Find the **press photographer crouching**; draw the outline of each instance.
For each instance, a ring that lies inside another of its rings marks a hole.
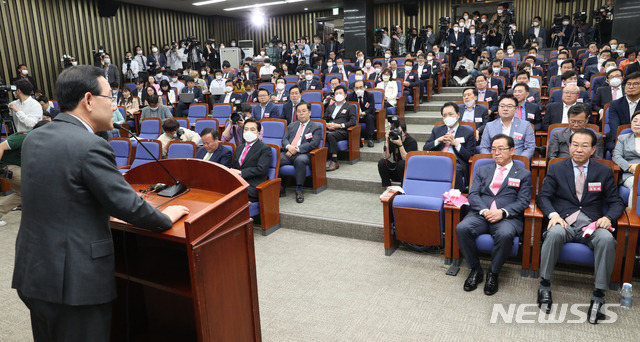
[[[11,135],[4,141],[0,145],[0,178],[7,180],[14,193],[0,198],[0,218],[5,215],[13,209],[21,204],[21,148],[24,140],[28,133],[48,123],[50,121],[43,120],[36,123],[32,130],[21,131]],[[4,220],[0,220],[0,227],[7,224]]]
[[[163,122],[162,127],[164,133],[159,136],[158,139],[162,144],[163,152],[163,158],[167,158],[167,153],[169,142],[173,140],[182,141],[192,141],[197,145],[200,143],[201,139],[200,135],[193,131],[189,129],[181,127],[179,123],[176,119],[170,118]]]
[[[383,157],[378,164],[378,168],[383,187],[391,186],[391,181],[402,182],[404,174],[404,170],[407,153],[418,150],[417,141],[407,133],[405,122],[399,120],[399,116],[392,116],[390,119],[392,128],[386,134]]]
[[[222,134],[221,141],[224,142],[233,142],[237,146],[244,143],[243,132],[244,134],[244,122],[248,119],[252,117],[252,106],[247,103],[242,103],[239,107],[239,111],[232,113],[230,120]],[[262,140],[262,130],[259,133],[259,139]]]

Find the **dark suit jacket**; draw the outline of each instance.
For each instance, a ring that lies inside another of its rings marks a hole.
[[[231,95],[228,103],[234,104],[238,101],[242,102],[242,95],[237,93],[231,93]],[[221,95],[219,99],[215,102],[218,103],[226,103],[224,102],[226,95]]]
[[[163,231],[172,227],[171,219],[157,210],[136,194],[117,168],[113,150],[105,140],[88,131],[78,119],[65,113],[60,113],[53,122],[28,134],[22,146],[22,180],[23,215],[16,243],[15,265],[12,286],[27,297],[64,305],[91,305],[109,302],[116,298],[114,248],[108,217],[113,216],[140,227]]]
[[[431,77],[432,73],[431,66],[425,62],[425,63],[422,69],[422,74],[420,75],[418,75],[420,80],[426,80]],[[418,64],[416,63],[413,68],[413,70],[417,75],[418,71]]]
[[[561,87],[562,85],[562,83],[561,76],[559,76],[554,78],[549,81],[549,89],[551,89],[557,87]],[[584,86],[585,84],[585,82],[583,78],[582,77],[578,77],[578,86]],[[552,76],[556,74],[551,74]]]
[[[455,47],[451,47],[452,52],[453,51],[457,51],[456,50],[461,53],[465,52],[467,48],[465,41],[466,34],[458,32],[457,40],[455,34],[452,30],[449,34],[448,44],[452,44],[451,43],[455,44]]]
[[[607,150],[612,151],[615,146],[615,136],[616,136],[618,127],[621,125],[631,124],[630,120],[631,114],[629,111],[628,101],[626,95],[617,100],[611,101],[609,105],[608,116],[609,122],[610,132],[607,136]],[[638,107],[637,110],[640,110]]]
[[[346,124],[344,130],[348,129],[349,127],[354,126],[358,123],[358,114],[355,105],[345,102],[340,110],[334,119],[331,117],[335,109],[336,105],[335,103],[328,106],[324,113],[323,119],[328,123]]]
[[[525,119],[530,122],[534,124],[534,129],[537,131],[542,129],[542,121],[541,112],[538,106],[535,102],[525,102],[525,109],[522,115],[522,119]],[[518,108],[516,108],[516,117],[517,115]]]
[[[601,66],[596,64],[592,64],[585,68],[584,72],[583,72],[585,81],[586,80],[590,82],[591,76],[595,75],[600,74],[600,70]]]
[[[249,150],[242,165],[240,165],[239,161],[246,144],[241,144],[236,148],[234,158],[231,164],[231,168],[241,170],[241,176],[250,186],[254,188],[261,183],[268,180],[268,171],[271,164],[272,156],[272,148],[258,139]]]
[[[557,158],[570,157],[569,148],[569,143],[572,133],[570,128],[566,127],[555,132],[550,138],[547,153],[547,160],[552,160],[550,159]],[[592,156],[592,158],[599,159],[604,159],[604,151],[603,136],[599,133],[595,133],[597,137],[597,141],[596,144],[597,148],[595,152]]]
[[[476,212],[486,209],[490,209],[492,202],[496,201],[496,207],[500,209],[505,209],[508,213],[507,220],[520,220],[522,228],[523,212],[530,206],[532,182],[530,172],[517,164],[513,164],[508,174],[504,176],[503,182],[496,196],[491,189],[493,178],[497,165],[495,162],[490,164],[481,166],[477,170],[470,189],[468,197],[470,208]],[[509,186],[509,179],[519,179],[518,187],[514,181]]]
[[[474,116],[473,121],[470,121],[475,123],[477,129],[481,135],[484,129],[484,127],[490,120],[488,114],[488,110],[483,106],[475,105],[474,110]],[[466,107],[464,104],[459,105],[460,119],[462,122]]]
[[[463,167],[465,171],[468,169],[469,160],[475,153],[475,147],[476,145],[475,134],[470,127],[459,124],[455,135],[456,139],[460,141],[461,145],[460,151],[450,145],[449,151],[452,151],[456,156],[457,164],[459,164]],[[445,144],[441,143],[435,144],[436,139],[441,137],[448,133],[449,129],[446,125],[441,125],[433,128],[429,138],[423,147],[423,151],[442,151]]]
[[[322,139],[322,133],[323,129],[322,124],[309,120],[300,138],[299,154],[303,154],[308,153],[314,149],[319,147],[320,142]],[[282,150],[286,152],[286,146],[290,144],[294,139],[300,126],[300,121],[296,121],[288,125],[285,135],[282,140]]]
[[[537,194],[536,204],[547,218],[552,212],[556,212],[564,219],[579,209],[594,222],[605,215],[609,216],[613,223],[624,213],[625,207],[619,194],[611,168],[594,160],[590,160],[588,167],[582,198],[579,202],[576,193],[573,166],[571,158],[549,166],[541,191]],[[588,191],[589,183],[600,183],[600,191]],[[608,210],[604,214],[603,209],[603,204],[607,204]]]
[[[298,85],[299,86],[301,91],[310,90],[322,90],[321,85],[319,81],[315,79],[313,79],[310,84],[310,86],[308,90],[307,87],[307,81],[305,80],[299,82]]]
[[[61,112],[59,110],[53,107],[50,107],[48,112],[50,117],[53,119]]]
[[[199,87],[195,86],[193,87],[194,101],[195,102],[200,102],[204,101],[204,95],[202,91]],[[185,86],[182,90],[181,93],[188,93],[189,88]]]
[[[287,125],[289,125],[293,120],[295,116],[296,118],[296,111],[292,101],[290,100],[285,103],[284,104],[282,109],[281,118],[285,119],[287,121]],[[300,103],[306,102],[301,100],[300,99]]]
[[[158,54],[158,58],[156,61],[156,56],[155,58],[154,54],[150,54],[147,58],[147,63],[154,63],[154,68],[165,67],[167,67],[167,62],[165,54],[159,51]],[[156,62],[158,62],[158,66],[155,65]]]
[[[498,95],[500,96],[504,94],[505,90],[505,85],[501,79],[495,78],[492,77],[489,82],[488,88],[492,88],[497,87],[498,89]]]
[[[605,105],[610,103],[612,100],[612,91],[609,85],[605,83],[606,85],[599,87],[596,91],[593,99],[592,100],[592,104],[593,110],[598,111],[601,109],[604,109]],[[623,87],[619,87],[618,92],[622,94]]]
[[[489,108],[488,109],[493,113],[497,112],[498,106],[498,94],[495,90],[488,88],[487,87],[485,95],[484,100],[488,104]]]
[[[407,77],[406,81],[410,83],[410,87],[404,87],[410,91],[412,91],[413,87],[418,86],[419,86],[419,78],[416,72],[411,71]],[[406,71],[398,69],[397,74],[397,78],[403,80],[404,82],[405,73]]]
[[[374,72],[370,74],[368,78],[369,80],[374,81],[374,85],[380,82],[382,82],[381,75],[381,73],[377,74]]]
[[[231,165],[232,159],[232,152],[226,148],[221,144],[219,144],[218,148],[213,152],[211,156],[208,160],[209,161],[221,164],[228,167]],[[198,159],[203,159],[207,153],[206,149],[203,147],[201,147],[197,150],[195,158]]]
[[[559,90],[555,90],[549,99],[548,104],[562,102],[562,91]],[[587,91],[580,89],[579,101],[581,98],[582,100],[583,105],[584,104],[588,104],[590,103],[589,94]]]
[[[546,30],[544,27],[540,26],[540,28],[538,38],[542,38],[544,42],[547,38]],[[530,36],[531,35],[535,35],[535,29],[532,25],[527,31],[526,37],[525,38]]]
[[[244,103],[252,103],[257,102],[257,91],[254,90],[250,95],[245,92],[244,91],[241,95],[241,102]]]
[[[28,75],[25,77],[21,75],[19,75],[11,80],[11,84],[15,85],[16,82],[24,79],[29,81],[33,86],[34,91],[37,90],[39,90],[37,86],[37,84],[34,78],[29,75]]]
[[[551,103],[547,104],[546,111],[543,121],[542,126],[542,130],[548,131],[550,125],[560,123],[562,123],[563,109],[564,104],[561,100],[560,102]],[[588,114],[591,110],[587,103]]]
[[[255,120],[260,120],[264,118],[281,118],[281,114],[279,109],[276,105],[269,101],[265,107],[264,114],[263,116],[262,113],[261,105],[257,105],[253,107],[252,112],[252,118],[257,119]]]
[[[640,62],[636,61],[635,63],[630,63],[625,70],[625,76],[627,76],[634,72],[640,71]]]
[[[376,110],[375,105],[375,98],[373,94],[365,90],[363,97],[363,105],[359,109],[364,112],[368,115],[372,115],[375,119],[375,115]],[[356,95],[355,91],[347,96],[347,102],[359,102],[357,94]]]
[[[478,49],[478,50],[482,49],[482,36],[479,34],[478,33],[474,34],[474,36],[475,40],[474,43]],[[465,35],[465,46],[469,48],[472,46],[471,37],[470,33],[469,35]]]
[[[407,52],[416,53],[417,53],[417,51],[421,49],[422,45],[422,41],[420,37],[416,35],[415,40],[415,44],[413,44],[413,40],[414,38],[408,36],[405,42]],[[413,45],[414,49],[411,49]]]

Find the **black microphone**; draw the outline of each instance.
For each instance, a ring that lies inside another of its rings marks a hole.
[[[148,149],[138,138],[134,133],[118,124],[117,122],[112,125],[117,129],[121,129],[131,134],[138,143],[139,147],[141,145],[154,159],[173,180],[175,183],[174,185],[166,188],[157,194],[164,197],[173,197],[178,195],[182,193],[187,190],[186,186],[178,181],[165,167]]]

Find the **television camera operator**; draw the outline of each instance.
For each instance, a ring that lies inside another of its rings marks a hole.
[[[103,63],[103,58],[106,52],[105,53],[105,49],[103,45],[100,45],[97,50],[92,50],[94,63],[94,66],[98,67],[102,67]]]
[[[20,80],[15,83],[16,90],[14,92],[14,97],[17,99],[9,104],[9,108],[11,117],[11,121],[15,126],[14,132],[26,131],[32,129],[36,123],[42,119],[43,111],[41,105],[32,97],[30,95],[33,91],[33,86],[28,80]]]
[[[125,54],[125,58],[122,67],[122,73],[126,82],[134,82],[135,79],[138,78],[139,72],[139,67],[137,62],[133,62],[133,54],[128,50]]]
[[[391,181],[401,182],[404,176],[404,170],[407,153],[418,150],[417,141],[407,133],[405,122],[399,120],[399,117],[394,115],[389,118],[391,122],[391,129],[386,132],[383,158],[379,160],[378,165],[379,174],[381,178],[381,186],[386,187],[391,186]]]
[[[203,53],[200,43],[196,37],[189,37],[185,39],[187,55],[187,60],[191,65],[193,70],[200,70],[204,64],[202,59]]]
[[[66,69],[72,66],[76,66],[78,63],[75,57],[70,55],[64,54],[62,55],[61,61],[63,69]]]
[[[596,24],[595,26],[594,39],[600,44],[602,44],[610,41],[612,32],[612,28],[614,11],[614,0],[607,0],[605,5],[598,9],[593,11],[592,16]]]
[[[399,55],[403,56],[405,55],[407,50],[406,47],[406,36],[404,35],[402,26],[396,24],[395,28],[395,32],[393,32],[391,37],[392,39],[392,44],[393,46],[392,51],[394,51],[395,55]]]

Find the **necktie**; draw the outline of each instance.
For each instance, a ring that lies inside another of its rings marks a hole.
[[[362,98],[362,96],[360,96],[358,97],[359,101],[360,108],[361,112],[364,108],[364,104]]]
[[[519,105],[518,108],[517,117],[520,119],[522,119],[522,105]]]
[[[443,148],[442,151],[443,152],[448,152],[450,145],[450,143],[446,143]],[[455,130],[451,129],[449,130],[449,134],[453,134]]]
[[[576,179],[575,185],[576,189],[576,196],[580,202],[583,194],[585,182],[584,166],[577,166],[579,173]],[[581,210],[577,210],[566,218],[565,220],[567,224],[572,225],[576,221],[579,214]]]
[[[404,80],[405,82],[407,78],[409,73],[406,71],[405,70]]]
[[[307,81],[306,88],[306,90],[309,90],[310,88],[310,83],[311,82]]]
[[[229,103],[229,100],[231,93],[227,93],[226,97],[225,98],[224,103]]]
[[[240,165],[242,165],[249,150],[251,146],[247,144],[241,156],[240,161]]]
[[[485,91],[480,91],[478,98],[478,101],[484,101],[484,98],[485,94],[484,96]]]
[[[603,74],[604,72],[604,67],[600,67],[600,73]]]
[[[207,161],[211,158],[212,154],[211,152],[207,152],[204,157],[204,158],[202,159]]]
[[[617,97],[618,88],[615,88],[614,86],[613,91],[613,100],[616,100],[618,96]]]
[[[292,103],[292,117],[293,115],[292,121],[297,121],[296,108],[298,103]]]
[[[293,146],[298,146],[298,142],[304,130],[304,124],[301,123],[295,137],[294,138],[291,144]]]
[[[193,89],[189,89],[188,92],[189,93],[193,93]]]
[[[494,194],[496,196],[503,182],[504,178],[504,172],[506,169],[506,167],[500,167],[498,173],[495,178],[493,184],[492,182],[491,190]],[[497,208],[496,204],[494,199],[490,207],[491,210],[497,209]]]

